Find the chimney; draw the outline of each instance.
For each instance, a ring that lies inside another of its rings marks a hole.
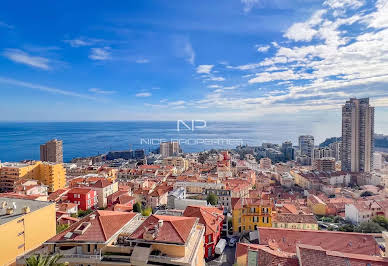
[[[158,222],[159,229],[160,228],[163,226],[163,221],[161,218]]]

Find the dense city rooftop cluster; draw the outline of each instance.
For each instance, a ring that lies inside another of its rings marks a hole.
[[[212,150],[196,153],[184,153],[178,143],[161,143],[159,153],[121,151],[93,157],[75,159],[63,164],[62,141],[53,140],[41,146],[41,161],[5,162],[0,165],[0,226],[3,243],[0,263],[21,265],[37,253],[43,256],[61,255],[58,261],[76,265],[96,264],[101,265],[123,264],[136,265],[213,265],[219,263],[243,265],[312,265],[312,261],[321,260],[330,265],[371,265],[388,265],[388,193],[388,170],[387,155],[359,142],[352,143],[352,136],[358,132],[348,131],[344,126],[343,137],[350,134],[350,151],[338,139],[321,147],[315,145],[313,136],[300,136],[298,146],[286,141],[281,145],[265,143],[260,147],[240,146],[230,150]],[[357,101],[353,99],[344,106],[344,125],[358,121],[347,121],[347,113],[361,105],[346,106]],[[362,131],[367,128],[373,133],[373,125],[364,125]],[[356,155],[354,150],[364,154],[363,159]]]

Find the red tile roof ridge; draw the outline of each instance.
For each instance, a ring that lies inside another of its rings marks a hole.
[[[306,244],[297,244],[297,247],[301,248],[317,250],[318,251],[326,252],[327,255],[332,256],[350,258],[364,260],[371,260],[379,262],[384,261],[384,262],[388,262],[388,259],[386,258],[375,256],[361,254],[349,253],[342,252],[336,251],[326,250],[319,246],[315,246]]]
[[[259,227],[259,230],[263,230],[261,229],[268,230],[272,230],[287,231],[302,232],[306,231],[307,232],[311,232],[325,234],[336,234],[355,235],[366,235],[370,236],[381,237],[381,233],[367,233],[351,232],[333,231],[316,230],[300,229],[279,228],[270,227]]]

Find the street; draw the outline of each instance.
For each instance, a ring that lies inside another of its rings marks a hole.
[[[222,255],[216,255],[211,261],[207,261],[206,264],[207,265],[212,266],[216,266],[220,265],[224,266],[229,265],[233,265],[234,263],[234,261],[236,246],[232,247],[226,246],[224,251]]]

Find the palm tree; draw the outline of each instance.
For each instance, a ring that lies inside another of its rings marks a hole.
[[[29,266],[63,266],[68,264],[66,263],[58,263],[58,260],[62,258],[62,255],[58,254],[52,255],[43,255],[39,254],[37,255],[33,255],[26,259],[26,265]]]

